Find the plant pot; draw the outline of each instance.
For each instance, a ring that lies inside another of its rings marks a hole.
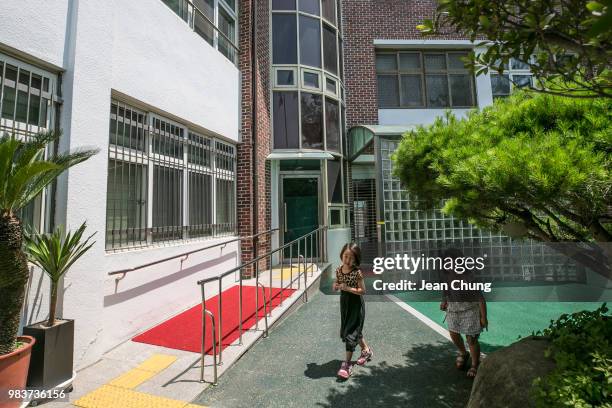
[[[25,390],[32,348],[36,341],[35,339],[29,336],[20,336],[17,340],[26,343],[19,348],[8,354],[0,355],[0,406],[3,408],[15,408],[21,406],[22,398],[9,398],[8,390]]]
[[[35,345],[32,349],[32,356],[30,362],[30,366],[27,383],[29,388],[49,390],[73,377],[73,370],[74,332],[74,320],[62,319],[58,319],[53,327],[46,327],[46,321],[33,324],[23,328],[23,333],[33,337],[36,341]]]

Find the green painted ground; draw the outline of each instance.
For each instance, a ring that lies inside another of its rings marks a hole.
[[[469,397],[472,383],[464,373],[453,368],[455,352],[452,344],[414,317],[393,303],[369,296],[366,301],[366,321],[364,334],[375,353],[374,360],[365,367],[357,367],[352,378],[342,383],[335,378],[345,349],[339,338],[339,297],[319,292],[307,303],[273,329],[267,339],[262,339],[219,379],[219,386],[206,389],[193,403],[216,407],[340,407],[344,406],[379,407],[464,407]]]
[[[550,320],[557,319],[562,313],[571,313],[583,310],[593,310],[599,307],[602,303],[587,302],[488,302],[488,310],[489,330],[484,332],[480,339],[484,352],[491,352],[500,347],[509,345],[517,340],[518,336],[528,336],[534,331],[544,329],[550,324]],[[443,321],[445,313],[439,310],[439,302],[408,302],[411,306],[442,326],[447,327]],[[397,298],[403,298],[399,294]]]

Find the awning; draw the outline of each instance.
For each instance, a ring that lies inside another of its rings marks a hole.
[[[286,151],[288,152],[280,151],[269,153],[269,155],[265,158],[268,160],[283,160],[306,159],[321,160],[328,159],[332,159],[335,157],[331,154],[323,151],[319,152],[304,152]]]
[[[380,136],[387,135],[401,135],[416,128],[416,125],[358,125],[351,128],[348,133],[348,144],[349,146],[348,157],[350,161],[354,160],[373,140],[376,135]]]

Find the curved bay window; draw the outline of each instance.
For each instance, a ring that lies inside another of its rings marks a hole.
[[[341,126],[341,116],[344,109],[342,77],[340,11],[340,2],[336,0],[272,0],[272,33],[273,93],[272,98],[274,149],[307,150],[325,150],[337,155],[342,155],[341,136],[344,132]]]
[[[281,161],[280,191],[281,211],[279,215],[287,230],[283,235],[285,242],[295,238],[290,230],[303,231],[310,229],[298,223],[300,219],[311,213],[316,225],[325,224],[331,227],[345,227],[348,221],[345,189],[346,185],[347,165],[344,155],[345,114],[341,46],[342,42],[340,0],[272,0],[272,77],[273,81],[272,104],[273,150],[285,155],[286,159]],[[292,180],[303,186],[306,180],[317,180],[321,187],[311,190],[312,197],[301,197],[299,206],[294,208],[294,204],[289,195]],[[316,168],[289,169],[283,166],[295,153],[296,159],[302,154],[316,155],[321,158],[306,160],[300,159],[302,163],[316,164]],[[293,211],[300,211],[301,217],[292,217]],[[308,199],[313,202],[316,208],[308,208]],[[325,214],[324,219],[319,219],[319,214]]]

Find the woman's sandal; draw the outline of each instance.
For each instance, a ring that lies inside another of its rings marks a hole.
[[[471,378],[475,378],[477,374],[478,366],[471,366],[467,372],[467,377]]]
[[[466,354],[458,354],[456,358],[455,365],[458,370],[463,370],[465,367],[469,358],[469,352],[464,353]]]

